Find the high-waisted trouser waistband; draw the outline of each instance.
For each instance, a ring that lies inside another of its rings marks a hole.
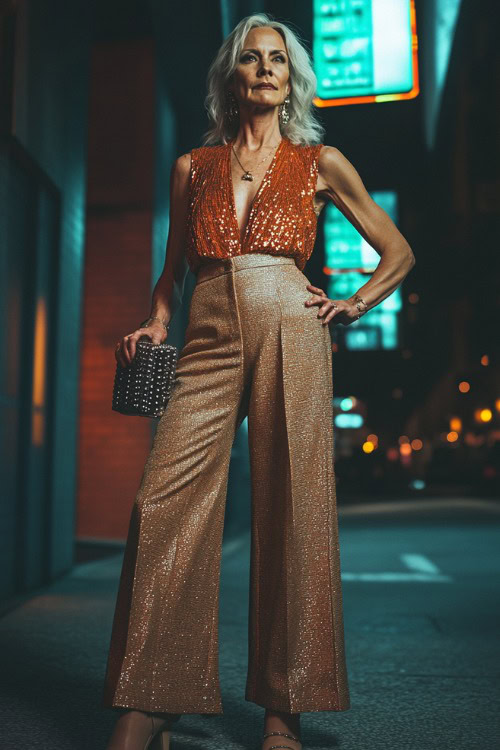
[[[222,259],[215,259],[205,260],[199,269],[197,275],[197,284],[218,276],[247,268],[286,264],[296,265],[294,257],[267,254],[263,253],[247,253],[249,254],[240,255]]]

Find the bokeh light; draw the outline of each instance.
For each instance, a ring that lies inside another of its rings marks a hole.
[[[353,408],[353,400],[348,397],[341,400],[340,405],[340,409],[343,411],[348,411]]]
[[[476,421],[486,423],[492,420],[493,414],[491,409],[487,408],[483,408],[475,410],[475,417]]]

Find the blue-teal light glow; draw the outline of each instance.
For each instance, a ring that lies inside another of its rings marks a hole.
[[[313,54],[315,71],[318,79],[317,96],[322,99],[379,95],[408,92],[413,88],[412,37],[410,13],[410,0],[313,0],[314,29]]]
[[[348,398],[343,398],[340,402],[340,409],[343,411],[348,411],[353,408],[353,403],[352,399]]]
[[[433,147],[444,86],[449,66],[449,61],[454,38],[457,21],[461,5],[461,0],[429,0],[426,12],[428,19],[429,28],[428,32],[429,46],[433,53],[427,55],[425,59],[426,73],[428,83],[424,92],[425,110],[425,127],[426,139],[428,147]]]
[[[421,479],[415,479],[410,482],[410,487],[414,489],[419,490],[425,489],[426,485],[425,481]]]
[[[335,415],[334,421],[335,425],[340,428],[349,429],[356,429],[362,426],[364,422],[362,415],[355,413],[346,413],[342,414]]]

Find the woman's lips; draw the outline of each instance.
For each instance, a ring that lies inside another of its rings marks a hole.
[[[254,88],[259,89],[266,89],[277,90],[275,89],[277,88],[270,84],[262,84],[254,87]]]

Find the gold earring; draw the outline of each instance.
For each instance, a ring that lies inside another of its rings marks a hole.
[[[239,107],[236,99],[232,91],[230,89],[227,93],[225,112],[226,116],[231,123],[235,122],[239,116]]]
[[[290,103],[290,99],[288,95],[287,95],[284,101],[280,106],[279,111],[279,118],[282,125],[288,124],[290,117],[288,106]]]

